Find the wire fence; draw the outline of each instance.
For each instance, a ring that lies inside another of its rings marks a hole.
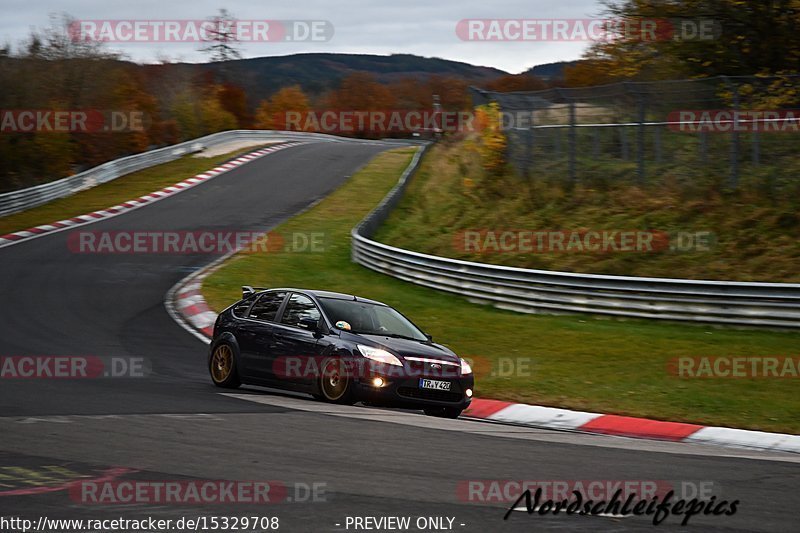
[[[627,82],[583,88],[556,88],[539,91],[503,93],[470,88],[475,106],[495,102],[499,105],[507,142],[507,159],[521,175],[529,176],[546,169],[571,182],[605,179],[610,175],[627,176],[643,184],[666,175],[679,179],[713,175],[730,188],[738,188],[744,176],[759,176],[774,181],[796,176],[800,125],[800,75],[766,77],[720,77],[700,79],[650,82]]]

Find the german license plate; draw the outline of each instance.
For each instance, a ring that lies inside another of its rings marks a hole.
[[[429,389],[446,391],[450,391],[451,382],[438,380],[427,379],[421,378],[419,382],[419,387],[425,389]]]

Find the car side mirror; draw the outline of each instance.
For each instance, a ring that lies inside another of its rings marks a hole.
[[[312,331],[318,331],[318,320],[306,317],[303,318],[301,318],[298,325],[303,328]]]
[[[433,338],[432,335],[425,333],[424,334],[426,338],[427,338],[429,342],[433,342]]]

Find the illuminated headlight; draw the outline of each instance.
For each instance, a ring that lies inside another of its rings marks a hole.
[[[394,355],[386,350],[362,345],[357,345],[358,349],[364,357],[377,362],[398,366],[403,366],[402,362]]]
[[[384,379],[380,377],[377,377],[372,380],[373,387],[382,387],[385,383]]]
[[[470,388],[466,389],[465,394],[467,398],[471,398],[473,396],[473,392],[472,389],[468,389]]]
[[[461,374],[464,375],[470,374],[472,373],[472,369],[470,365],[465,359],[461,358],[460,360],[461,364]]]

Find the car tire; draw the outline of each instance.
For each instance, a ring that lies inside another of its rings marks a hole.
[[[213,383],[219,387],[232,389],[240,387],[240,383],[233,346],[226,342],[221,342],[216,345],[212,354],[209,360],[209,369]]]
[[[449,407],[438,407],[434,408],[425,408],[424,411],[425,415],[443,418],[455,419],[459,417],[463,410],[464,409]]]
[[[353,383],[344,368],[344,364],[340,358],[329,358],[324,360],[321,367],[319,387],[321,399],[326,402],[331,403],[350,405],[355,403],[353,391]]]

